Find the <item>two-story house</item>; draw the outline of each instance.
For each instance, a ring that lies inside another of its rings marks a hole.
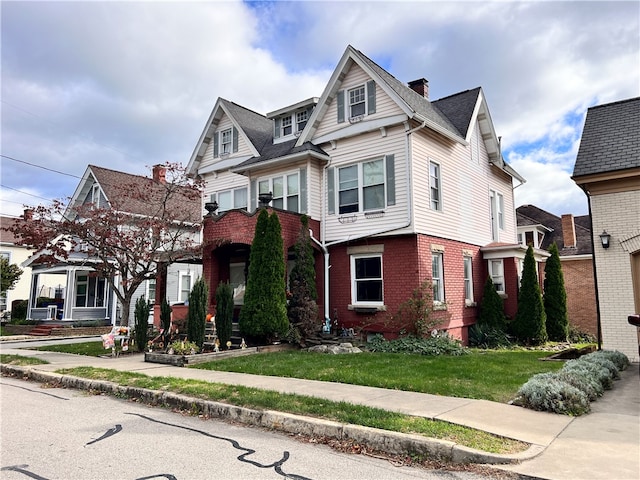
[[[31,269],[32,279],[29,300],[28,319],[44,321],[52,320],[60,324],[68,322],[101,321],[105,323],[116,325],[121,317],[121,306],[108,280],[97,272],[95,259],[81,242],[75,246],[69,243],[69,252],[67,258],[57,257],[52,259],[45,249],[28,258],[22,265]],[[159,209],[161,205],[147,205],[147,195],[139,197],[132,191],[138,188],[142,191],[162,190],[166,171],[163,165],[154,165],[152,178],[126,173],[89,164],[67,206],[66,216],[74,216],[74,207],[79,205],[117,210],[123,213],[123,217],[140,218],[149,217],[155,209]],[[171,303],[182,303],[186,301],[193,284],[202,273],[200,260],[189,259],[183,263],[179,262],[169,264],[159,277],[146,279],[134,293],[129,310],[129,318],[133,320],[133,313],[137,299],[142,296],[156,304],[154,315],[159,324],[159,302],[165,298]],[[176,194],[170,201],[179,203],[179,208],[197,225],[201,218],[201,206],[199,201],[188,196]],[[49,305],[38,305],[36,301],[40,295],[43,278],[57,277],[61,286],[54,302]],[[197,232],[195,242],[200,241]]]
[[[505,312],[511,316],[516,312],[519,271],[526,249],[517,243],[513,185],[525,180],[504,161],[483,90],[476,88],[433,101],[429,97],[427,80],[421,79],[405,85],[358,50],[348,46],[321,95],[263,115],[221,98],[217,101],[190,159],[188,171],[205,179],[205,203],[211,214],[205,218],[203,236],[203,272],[213,291],[220,280],[230,280],[236,290],[236,301],[240,306],[257,208],[266,202],[278,214],[282,225],[286,259],[293,260],[291,250],[300,227],[299,214],[309,215],[313,242],[316,249],[316,268],[321,315],[343,327],[396,335],[399,329],[391,318],[417,287],[427,282],[439,328],[465,340],[467,327],[476,321],[478,303],[488,274],[505,300]]]

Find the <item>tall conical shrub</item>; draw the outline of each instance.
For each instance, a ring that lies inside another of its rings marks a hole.
[[[554,242],[549,249],[551,256],[546,260],[543,299],[546,318],[546,329],[550,340],[555,341],[566,341],[568,336],[568,320],[566,300],[566,292],[564,284],[564,279],[559,254],[557,246]]]
[[[168,341],[171,335],[170,329],[171,323],[171,316],[172,310],[167,300],[163,299],[160,306],[160,327],[162,330],[162,336],[164,349],[168,346]]]
[[[232,331],[233,311],[234,307],[233,296],[233,289],[228,282],[221,282],[216,290],[216,310],[215,321],[217,336],[219,340],[221,348],[226,349],[227,342],[231,340]]]
[[[276,213],[269,215],[266,209],[262,209],[258,217],[253,242],[251,247],[249,268],[244,301],[239,320],[241,333],[248,337],[259,337],[264,340],[286,335],[288,328],[288,322],[286,308],[285,271],[283,244],[279,219]]]
[[[305,339],[317,333],[321,327],[321,323],[318,318],[317,292],[315,282],[315,264],[308,226],[308,216],[301,216],[301,227],[295,247],[295,264],[291,271],[289,279],[291,292],[291,296],[288,306],[288,315],[291,325],[296,331],[295,338],[299,339],[299,343],[305,345]]]
[[[480,307],[480,311],[478,319],[478,325],[486,326],[499,329],[504,332],[506,325],[504,310],[504,302],[497,291],[490,275],[488,277],[484,286],[483,296]]]
[[[520,342],[532,345],[539,345],[547,341],[546,322],[546,317],[536,270],[536,262],[533,253],[533,249],[530,244],[526,253],[523,269],[521,285],[518,297],[518,307],[513,326],[514,333]]]
[[[194,284],[188,298],[189,302],[187,318],[187,337],[189,341],[193,342],[201,349],[204,343],[206,326],[206,319],[208,303],[208,286],[201,276]]]
[[[150,305],[143,295],[136,301],[134,312],[135,327],[134,336],[137,350],[141,352],[145,350],[148,340],[148,320],[150,312]]]

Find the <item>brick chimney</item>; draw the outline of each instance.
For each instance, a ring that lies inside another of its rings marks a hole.
[[[166,183],[166,168],[164,165],[158,164],[153,166],[153,180],[163,184]]]
[[[33,218],[33,209],[27,208],[25,210],[24,208],[23,219],[26,221],[31,221]]]
[[[576,248],[576,238],[574,218],[573,214],[563,214],[561,218],[564,247],[565,248]]]
[[[410,88],[420,95],[429,100],[429,91],[428,80],[421,78],[422,79],[415,80],[408,83],[409,88]]]

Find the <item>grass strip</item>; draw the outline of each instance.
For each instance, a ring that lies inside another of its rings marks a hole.
[[[309,416],[340,422],[405,433],[412,433],[449,441],[485,452],[505,454],[519,452],[528,448],[528,444],[466,427],[441,421],[406,415],[375,408],[352,404],[347,402],[335,402],[318,398],[293,394],[284,394],[274,391],[188,379],[181,379],[170,377],[151,377],[144,374],[89,367],[78,367],[69,369],[59,369],[57,373],[91,379],[110,381],[120,385],[166,391],[258,410],[272,410],[294,414]]]
[[[49,362],[38,358],[9,354],[0,354],[0,363],[10,365],[14,365],[23,366],[27,365],[48,364]]]
[[[559,370],[563,362],[541,362],[541,358],[548,356],[551,352],[512,350],[487,350],[469,349],[469,354],[461,356],[428,356],[394,353],[374,353],[366,352],[348,355],[332,355],[302,351],[289,351],[231,358],[190,366],[194,368],[335,382],[409,391],[464,398],[481,399],[505,403],[514,398],[519,388],[534,374]]]
[[[68,353],[96,357],[111,354],[111,349],[105,349],[103,345],[102,341],[92,341],[90,342],[86,342],[63,344],[51,345],[29,348],[34,350],[58,352],[61,353]]]

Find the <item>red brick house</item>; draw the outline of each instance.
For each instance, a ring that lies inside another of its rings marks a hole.
[[[518,240],[523,245],[533,244],[537,248],[547,250],[555,242],[558,248],[564,278],[565,288],[567,296],[567,311],[570,324],[582,331],[597,337],[597,317],[595,283],[594,278],[590,219],[588,215],[576,216],[569,214],[565,214],[559,217],[533,205],[522,205],[516,209],[518,228]],[[540,267],[540,278],[544,278],[544,262]]]
[[[301,213],[309,216],[316,254],[320,315],[343,327],[395,335],[399,329],[387,321],[418,286],[428,281],[440,327],[465,340],[468,326],[475,322],[485,279],[490,274],[504,298],[507,315],[515,315],[519,266],[526,250],[517,243],[513,184],[525,182],[504,160],[482,88],[468,90],[434,101],[429,99],[428,82],[423,79],[404,84],[359,51],[348,46],[321,95],[263,115],[221,98],[216,103],[187,166],[192,175],[200,175],[205,181],[204,206],[212,211],[204,220],[203,243],[203,272],[213,291],[220,280],[230,280],[235,289],[237,303],[240,308],[257,209],[266,194],[271,194],[269,205],[282,221],[286,262],[293,262],[291,247],[299,230]]]

